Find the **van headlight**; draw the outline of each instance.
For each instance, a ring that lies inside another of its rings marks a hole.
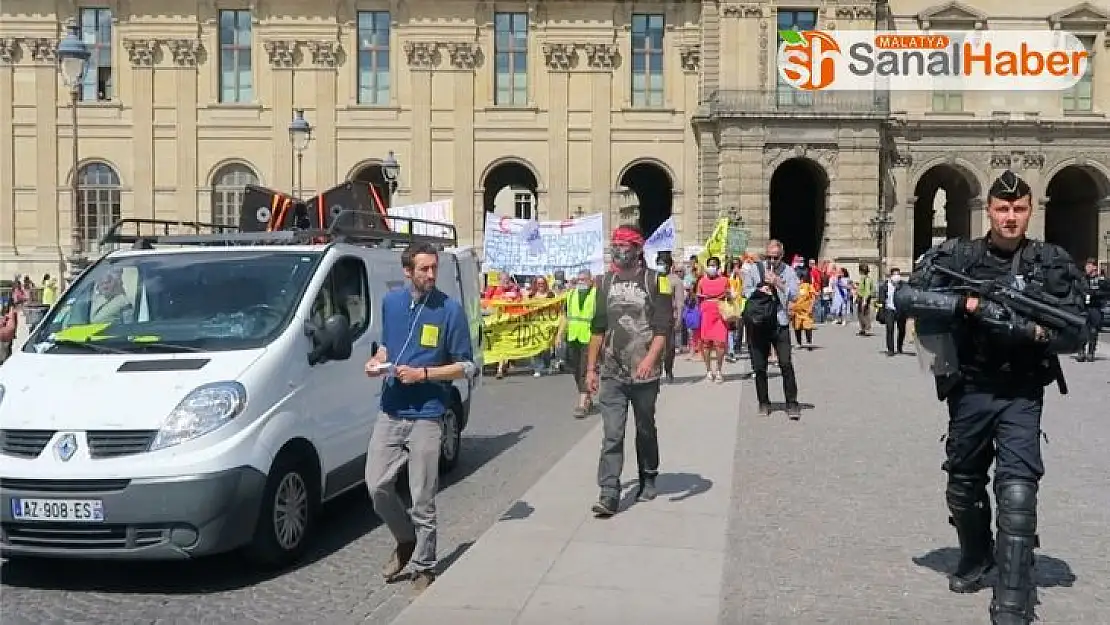
[[[246,390],[239,382],[228,381],[202,385],[191,392],[174,408],[159,431],[150,447],[151,451],[162,449],[200,437],[221,427],[241,413],[246,404]]]

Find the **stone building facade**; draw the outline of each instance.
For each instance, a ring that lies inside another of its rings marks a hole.
[[[874,260],[877,252],[866,222],[883,206],[896,220],[887,251],[891,263],[907,264],[935,235],[982,234],[984,189],[1004,166],[1021,170],[1041,201],[1033,228],[1081,256],[1109,254],[1101,234],[1110,230],[1110,63],[1106,62],[1110,13],[1104,6],[1043,1],[1015,5],[996,0],[966,4],[933,0],[766,2],[718,0],[601,1],[543,0],[338,0],[321,5],[279,0],[6,0],[0,11],[0,274],[54,272],[71,251],[75,223],[86,252],[96,255],[95,238],[118,217],[232,222],[245,183],[311,194],[350,178],[386,187],[379,164],[391,150],[402,165],[394,205],[451,198],[461,240],[480,244],[486,213],[537,215],[546,220],[602,211],[612,224],[631,189],[639,223],[647,230],[673,214],[683,244],[702,242],[723,210],[738,209],[755,247],[770,235],[782,238],[792,252],[850,263]],[[877,26],[902,29],[1055,28],[1075,32],[1090,44],[1095,59],[1086,85],[1066,93],[821,93],[807,96],[778,84],[775,56],[779,29],[871,29]],[[78,165],[74,168],[70,97],[57,72],[56,46],[69,20],[76,20],[95,53],[77,104]],[[297,109],[313,124],[314,139],[298,160],[286,130]]]

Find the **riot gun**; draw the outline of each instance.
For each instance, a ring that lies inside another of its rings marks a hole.
[[[1087,321],[1085,317],[1064,310],[1062,300],[1046,292],[1039,283],[1026,284],[1022,289],[998,280],[987,280],[975,279],[959,272],[933,263],[928,269],[948,278],[956,283],[950,287],[954,291],[968,294],[1001,305],[1013,313],[1046,328],[1061,330],[1072,328],[1082,329],[1086,327]]]

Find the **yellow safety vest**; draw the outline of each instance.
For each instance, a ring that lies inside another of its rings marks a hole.
[[[596,293],[596,288],[591,288],[585,297],[585,301],[581,301],[580,293],[576,288],[568,297],[567,302],[568,316],[566,336],[566,341],[584,344],[589,343],[591,336],[591,324],[595,309]]]

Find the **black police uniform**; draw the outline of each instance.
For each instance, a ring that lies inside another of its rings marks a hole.
[[[1038,339],[1036,325],[993,303],[981,299],[975,313],[966,313],[966,297],[948,290],[948,279],[926,268],[935,263],[977,279],[1006,279],[1016,286],[1035,282],[1060,300],[1062,309],[1078,314],[1084,313],[1084,279],[1067,252],[1055,245],[1027,239],[1016,252],[1008,253],[992,248],[988,236],[977,240],[949,240],[926,253],[905,287],[895,294],[897,309],[918,320],[919,328],[943,323],[951,332],[958,359],[958,373],[937,378],[938,396],[949,404],[949,425],[943,469],[948,473],[946,500],[960,544],[961,558],[956,572],[949,580],[953,592],[973,592],[982,587],[981,580],[997,563],[999,573],[991,606],[992,622],[998,625],[1025,624],[1033,619],[1033,551],[1038,545],[1036,530],[1036,501],[1038,485],[1044,473],[1040,445],[1044,387],[1055,380],[1064,389],[1057,354],[1075,352],[1081,343],[1081,331],[1045,331]],[[1030,194],[1029,187],[1009,170],[992,186],[990,196],[1012,201]],[[987,491],[991,462],[995,464],[994,490],[998,508],[997,543],[991,537],[991,509]]]
[[[1101,327],[1103,321],[1102,308],[1110,298],[1110,279],[1100,275],[1087,276],[1088,285],[1086,306],[1088,323],[1087,330],[1088,334],[1085,338],[1086,346],[1086,356],[1082,348],[1077,356],[1080,361],[1093,361]]]

